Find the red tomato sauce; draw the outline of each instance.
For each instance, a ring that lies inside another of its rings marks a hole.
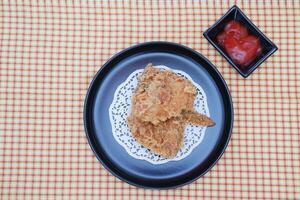
[[[259,38],[253,35],[249,34],[248,29],[239,23],[240,22],[235,21],[231,21],[229,22],[228,22],[223,31],[217,35],[217,42],[224,48],[226,52],[235,63],[240,65],[242,66],[246,66],[250,64],[261,52],[262,50]]]

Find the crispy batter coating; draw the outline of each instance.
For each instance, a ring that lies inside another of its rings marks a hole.
[[[139,79],[139,83],[138,87],[135,92],[132,99],[133,104],[132,109],[132,114],[139,118],[142,121],[146,122],[150,122],[156,125],[161,122],[163,122],[172,117],[180,116],[182,111],[187,110],[185,111],[193,110],[194,101],[196,93],[196,89],[190,81],[170,71],[162,71],[159,69],[155,68],[150,64],[148,64],[144,72]]]
[[[161,123],[157,125],[153,125],[152,123],[148,122],[143,122],[136,117],[132,116],[128,116],[128,123],[131,129],[131,131],[135,139],[141,144],[152,151],[164,157],[171,158],[175,156],[181,147],[183,142],[184,124],[178,119],[173,118]]]
[[[196,93],[196,89],[190,81],[170,71],[162,71],[153,67],[149,63],[144,72],[139,79],[139,84],[132,98],[132,111],[128,118],[128,124],[135,139],[142,145],[156,153],[167,158],[175,157],[183,143],[184,130],[187,123],[204,126],[210,126],[214,125],[214,121],[204,115],[195,112],[193,106]]]

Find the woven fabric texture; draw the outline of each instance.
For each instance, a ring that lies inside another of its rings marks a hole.
[[[112,199],[126,199],[130,200],[163,199],[300,199],[300,107],[299,103],[300,71],[299,49],[300,33],[300,1],[190,1],[56,1],[2,0],[0,4],[0,190],[0,199]],[[87,89],[93,76],[112,55],[125,48],[138,43],[158,40],[169,41],[186,45],[201,53],[214,63],[228,84],[233,100],[235,121],[231,140],[224,154],[217,164],[203,177],[191,184],[174,190],[147,190],[134,187],[119,180],[106,171],[93,154],[85,136],[83,124],[83,104]],[[265,62],[247,79],[242,78],[208,42],[203,36],[203,32],[225,13],[234,4],[238,5],[253,22],[278,46],[279,50]]]

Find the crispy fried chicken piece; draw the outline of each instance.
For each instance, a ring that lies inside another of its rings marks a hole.
[[[215,125],[211,119],[204,115],[194,112],[184,112],[184,114],[179,117],[174,117],[156,125],[154,125],[150,122],[143,122],[136,117],[131,114],[128,118],[128,124],[135,139],[141,144],[147,148],[158,154],[167,158],[175,157],[177,153],[183,145],[184,130],[187,123],[190,123],[194,125],[209,126]]]
[[[189,111],[187,112],[183,112],[181,118],[182,116],[182,120],[186,121],[186,122],[194,125],[203,126],[214,126],[215,124],[215,122],[213,120],[206,116],[202,114],[198,113],[194,111]]]
[[[137,117],[142,121],[146,122],[150,122],[156,125],[161,122],[165,121],[172,117],[176,117],[181,115],[182,111],[190,111],[194,110],[193,106],[196,93],[196,89],[190,81],[184,78],[179,76],[172,72],[167,70],[165,71],[152,67],[152,64],[148,64],[144,72],[139,79],[139,83],[138,87],[135,92],[132,99],[132,114]]]
[[[145,147],[158,154],[167,158],[171,158],[175,156],[181,147],[183,142],[184,124],[181,120],[177,119],[170,119],[162,123],[160,123],[156,126],[149,122],[143,122],[136,117],[132,116],[128,116],[128,123],[132,133],[135,139],[141,144]]]
[[[215,124],[210,118],[195,111],[193,106],[196,94],[196,89],[190,81],[170,71],[164,71],[155,68],[150,64],[148,64],[140,78],[138,86],[132,97],[132,110],[127,120],[130,129],[135,139],[141,144],[152,151],[167,158],[172,158],[176,156],[183,143],[184,130],[187,123],[204,126],[211,126]]]

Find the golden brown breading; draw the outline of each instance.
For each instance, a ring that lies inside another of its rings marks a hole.
[[[184,129],[187,123],[190,123],[194,125],[209,126],[215,125],[211,119],[204,115],[194,112],[185,112],[182,116],[178,117],[174,117],[158,124],[154,125],[150,122],[143,122],[136,117],[131,114],[128,118],[128,124],[134,137],[139,143],[148,148],[154,152],[167,158],[175,157],[180,148],[182,147],[184,134]]]
[[[135,139],[141,144],[145,147],[158,154],[167,158],[171,158],[175,156],[181,147],[183,142],[184,124],[181,120],[173,118],[166,121],[157,125],[153,125],[152,123],[148,122],[143,122],[136,117],[132,116],[128,116],[128,123],[132,133]]]
[[[167,158],[175,157],[182,145],[184,136],[183,136],[185,127],[187,123],[204,126],[211,126],[215,124],[210,118],[195,111],[193,106],[196,93],[196,89],[190,81],[170,71],[162,71],[159,69],[153,68],[151,64],[148,64],[143,73],[139,79],[139,83],[137,88],[133,95],[132,102],[132,111],[128,118],[128,125],[135,139],[141,144],[154,152]]]
[[[195,97],[196,93],[196,89],[190,81],[182,77],[181,77],[170,71],[163,71],[159,69],[155,68],[150,64],[148,64],[144,72],[139,79],[139,83],[138,87],[135,92],[132,99],[132,114],[139,118],[141,121],[153,123],[155,125],[161,122],[165,121],[170,118],[180,116],[182,111],[192,111]]]
[[[206,116],[202,114],[198,113],[195,111],[190,111],[186,112],[183,112],[182,115],[182,120],[186,121],[186,122],[194,125],[203,126],[211,126],[215,125],[215,122],[213,120]]]

